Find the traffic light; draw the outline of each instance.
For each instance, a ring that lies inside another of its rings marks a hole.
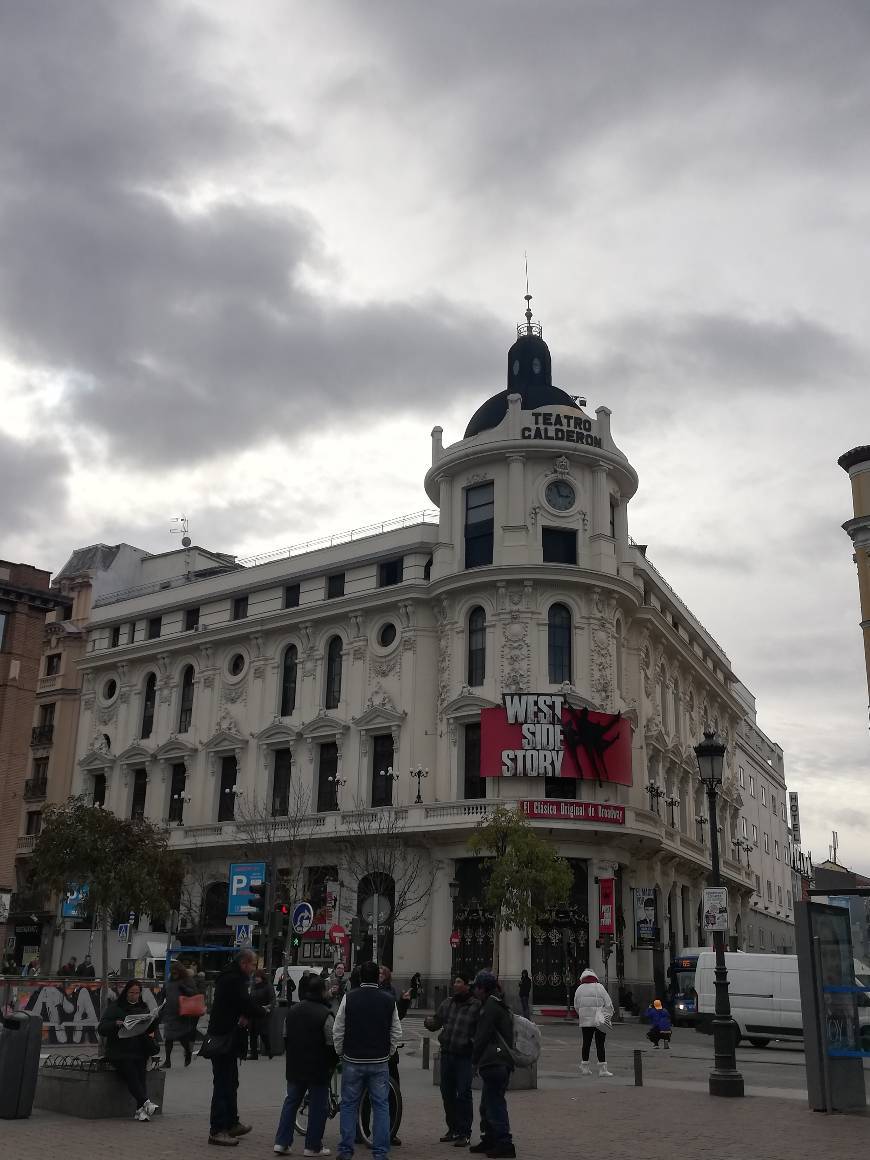
[[[286,937],[287,926],[289,921],[290,909],[286,903],[275,903],[273,909],[274,913],[275,935],[283,942]]]
[[[266,919],[268,886],[268,882],[251,883],[249,889],[250,902],[246,909],[247,915],[251,922],[263,927]]]

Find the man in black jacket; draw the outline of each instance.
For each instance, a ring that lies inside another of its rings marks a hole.
[[[228,1051],[212,1057],[213,1077],[209,1143],[226,1146],[238,1145],[238,1138],[251,1130],[251,1126],[242,1124],[239,1120],[237,1100],[238,1078],[238,1060],[242,1043],[241,1031],[249,1026],[251,1021],[265,1016],[265,1011],[251,999],[247,988],[256,963],[253,951],[244,949],[220,974],[216,982],[208,1029],[209,1036],[228,1036]]]
[[[319,976],[311,975],[300,986],[300,1001],[288,1010],[285,1029],[287,1094],[283,1105],[274,1145],[275,1153],[289,1155],[292,1147],[296,1114],[307,1090],[309,1100],[305,1152],[307,1156],[329,1155],[328,1150],[323,1149],[323,1134],[327,1117],[330,1076],[338,1060],[333,1047],[333,1016],[329,1002],[325,998],[325,980]]]
[[[479,972],[474,981],[475,994],[482,1003],[472,1051],[472,1062],[480,1074],[483,1086],[481,1105],[481,1141],[469,1150],[475,1153],[484,1153],[490,1158],[515,1158],[516,1152],[512,1139],[505,1096],[514,1065],[508,1048],[513,1042],[513,1018],[505,1002],[495,974],[487,969]]]
[[[480,1012],[480,1003],[473,995],[464,976],[458,974],[454,980],[452,996],[443,1001],[435,1014],[426,1018],[424,1024],[428,1031],[439,1031],[440,1059],[440,1086],[447,1124],[447,1133],[440,1138],[442,1142],[452,1142],[456,1148],[469,1145],[473,1121],[472,1072],[472,1050]]]
[[[359,1106],[364,1089],[368,1091],[372,1108],[373,1160],[385,1160],[390,1149],[389,1086],[388,1059],[402,1041],[402,1029],[393,995],[378,988],[378,965],[367,961],[360,969],[361,986],[346,992],[336,1015],[333,1032],[335,1050],[342,1058],[342,1093],[340,1117],[340,1139],[337,1160],[349,1160],[353,1156]]]

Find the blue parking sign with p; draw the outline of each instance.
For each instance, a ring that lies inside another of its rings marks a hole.
[[[266,873],[266,862],[246,862],[230,864],[229,872],[228,907],[227,917],[248,920],[247,908],[251,903],[250,886],[265,881]]]

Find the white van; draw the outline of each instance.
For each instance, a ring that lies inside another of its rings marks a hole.
[[[801,1040],[803,1035],[797,956],[733,952],[725,954],[732,1017],[738,1028],[738,1040],[747,1038],[754,1047],[765,1047],[772,1039]],[[715,1011],[715,952],[705,951],[699,955],[694,983],[698,998],[696,1030],[712,1034],[712,1021]]]
[[[284,1000],[286,996],[284,980],[289,977],[296,987],[291,996],[291,1003],[299,1000],[299,985],[301,980],[305,975],[312,974],[320,975],[319,971],[306,967],[290,965],[286,967],[280,966],[275,970],[273,978],[273,986],[279,1000]]]

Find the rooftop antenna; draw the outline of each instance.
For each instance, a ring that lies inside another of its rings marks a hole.
[[[831,852],[831,861],[835,864],[837,864],[838,844],[838,835],[837,831],[832,831],[832,844],[830,848]]]
[[[532,312],[530,304],[532,299],[529,289],[528,264],[527,255],[527,251],[524,251],[525,280],[526,288],[526,293],[524,297],[527,304],[525,314],[527,322],[526,330],[528,334],[532,334],[532,329],[531,325],[532,319]]]
[[[179,534],[182,536],[181,543],[185,551],[185,572],[187,577],[190,578],[190,554],[189,549],[192,544],[192,540],[189,534],[189,521],[185,514],[181,516],[173,518],[170,530],[170,534]]]

